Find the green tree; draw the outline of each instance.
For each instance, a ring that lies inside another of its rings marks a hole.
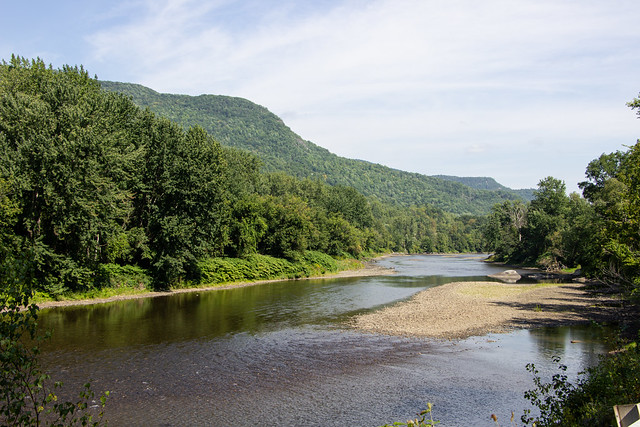
[[[260,253],[282,258],[294,258],[296,253],[302,252],[308,248],[308,238],[316,232],[311,219],[311,211],[306,202],[296,196],[287,195],[281,198],[270,196],[264,198],[262,205],[262,214],[268,228],[258,246]]]
[[[0,176],[12,181],[16,200],[21,211],[15,234],[25,238],[34,253],[39,283],[51,292],[58,292],[67,287],[74,289],[91,287],[96,266],[107,257],[105,249],[112,239],[120,238],[125,219],[131,211],[131,194],[127,188],[129,178],[139,167],[139,150],[133,141],[126,137],[128,130],[135,125],[137,107],[124,96],[102,92],[98,83],[81,68],[64,66],[60,71],[47,68],[41,60],[28,61],[14,56],[10,63],[3,63],[0,67]]]
[[[564,263],[569,266],[581,266],[583,274],[593,274],[602,270],[602,251],[604,235],[604,224],[601,218],[597,215],[596,211],[593,207],[586,199],[581,197],[576,192],[569,195],[569,202],[567,214],[567,226],[562,232],[562,250]]]
[[[531,262],[535,262],[548,268],[558,268],[562,260],[562,249],[561,234],[565,227],[568,199],[565,183],[552,177],[548,177],[540,181],[538,188],[534,193],[534,198],[531,202],[527,214],[527,226],[523,231],[524,243],[524,253],[525,259]]]
[[[610,179],[605,186],[606,199],[609,201],[604,214],[607,237],[605,249],[611,260],[610,267],[606,274],[625,286],[637,298],[637,291],[640,287],[640,225],[640,142],[637,142],[628,152],[617,179]]]
[[[527,224],[527,216],[528,206],[519,201],[506,201],[502,203],[494,205],[491,212],[488,216],[483,228],[483,235],[490,250],[494,251],[496,258],[503,261],[508,261],[518,257],[517,253],[522,250],[522,238],[523,230]]]
[[[228,242],[230,209],[228,194],[224,186],[226,167],[220,146],[200,128],[193,128],[186,132],[167,120],[156,119],[148,135],[145,162],[146,167],[138,202],[140,220],[146,229],[151,257],[151,267],[158,287],[173,285],[184,279],[192,279],[198,276],[197,262],[199,258],[220,256]]]
[[[602,196],[601,194],[604,189],[605,184],[609,179],[617,177],[622,163],[626,157],[626,153],[618,151],[610,154],[602,154],[599,158],[592,161],[588,164],[585,173],[587,180],[579,183],[578,185],[583,191],[583,196],[588,200],[593,203],[600,199]]]
[[[252,196],[238,200],[234,205],[233,209],[229,241],[225,253],[231,256],[244,257],[258,253],[258,246],[264,237],[268,227],[266,220],[262,215],[262,204],[263,200],[259,197]]]

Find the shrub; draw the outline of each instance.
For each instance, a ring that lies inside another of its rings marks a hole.
[[[49,375],[42,371],[38,363],[39,344],[46,336],[37,335],[38,306],[30,302],[31,290],[3,282],[4,288],[0,298],[0,425],[7,425],[89,425],[98,425],[101,421],[108,392],[101,396],[99,410],[95,414],[89,407],[95,395],[88,382],[76,401],[59,402],[54,390],[62,385],[58,382],[51,384]],[[97,422],[93,419],[97,414]]]
[[[526,410],[521,419],[523,423],[538,426],[563,426],[567,425],[588,426],[617,425],[612,406],[640,402],[640,350],[635,342],[615,353],[603,356],[599,364],[587,369],[583,376],[575,386],[569,383],[565,374],[566,366],[558,365],[562,373],[554,375],[550,383],[543,383],[538,376],[538,372],[532,364],[528,365],[527,369],[534,374],[535,389],[526,392],[525,397],[541,411],[538,417],[531,417],[530,410]]]
[[[103,264],[99,267],[95,285],[99,288],[109,287],[107,288],[129,288],[140,289],[149,288],[151,284],[151,278],[147,271],[140,267],[131,265],[122,266],[115,264]]]
[[[215,284],[251,280],[263,280],[306,277],[317,274],[323,274],[327,272],[334,272],[338,270],[338,263],[330,256],[319,252],[311,251],[306,251],[292,256],[292,261],[265,255],[254,254],[244,258],[211,258],[200,261],[199,266],[201,283],[208,284]]]

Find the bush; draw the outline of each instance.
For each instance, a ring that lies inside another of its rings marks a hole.
[[[115,264],[103,264],[99,267],[95,285],[99,288],[123,288],[144,289],[151,287],[151,278],[147,271],[140,267],[131,265],[122,266]]]
[[[313,251],[305,251],[303,258],[306,264],[310,266],[317,272],[321,273],[330,272],[334,272],[338,271],[338,265],[335,259],[328,255],[324,253]]]
[[[330,256],[319,252],[311,251],[306,251],[302,253],[297,253],[293,256],[291,261],[264,255],[255,254],[244,258],[211,258],[201,261],[198,266],[200,271],[200,282],[204,284],[216,284],[242,281],[280,279],[307,277],[328,272],[334,272],[338,270],[338,263]]]
[[[29,302],[32,290],[4,282],[0,300],[0,425],[90,425],[95,426],[101,424],[104,406],[109,393],[105,392],[100,398],[99,410],[94,411],[89,407],[95,396],[88,382],[76,401],[59,402],[54,390],[62,385],[58,382],[51,384],[49,375],[41,370],[38,360],[40,342],[47,337],[37,335],[38,306]]]
[[[567,368],[563,365],[559,365],[562,373],[554,375],[551,383],[543,383],[538,376],[538,372],[533,365],[528,365],[528,370],[534,374],[535,389],[527,391],[525,395],[540,411],[540,416],[535,418],[530,416],[530,411],[526,410],[521,419],[523,423],[538,426],[593,426],[616,425],[613,409],[615,405],[636,403],[640,401],[640,348],[633,342],[621,351],[602,357],[599,364],[588,369],[575,386],[569,383],[564,372]]]

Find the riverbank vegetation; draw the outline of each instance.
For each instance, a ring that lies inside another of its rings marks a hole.
[[[638,237],[640,230],[640,142],[626,150],[603,155],[589,163],[586,170],[587,180],[580,183],[584,197],[574,193],[567,196],[565,183],[552,177],[542,179],[531,203],[507,202],[494,206],[484,226],[484,238],[495,254],[493,259],[511,264],[532,265],[556,271],[578,266],[584,275],[601,280],[608,285],[618,287],[629,298],[637,300],[640,295],[640,241]],[[637,100],[632,105],[638,107]]]
[[[220,144],[200,126],[185,128],[136,105],[127,96],[107,91],[81,67],[48,68],[43,61],[14,57],[0,66],[0,229],[9,249],[4,255],[8,263],[30,263],[30,277],[40,295],[58,298],[70,293],[85,293],[116,286],[167,289],[236,278],[298,277],[336,268],[329,259],[359,258],[382,252],[460,252],[481,250],[480,217],[457,216],[429,206],[399,206],[366,197],[350,186],[329,185],[321,179],[301,179],[279,172],[262,172],[260,159],[251,153]]]
[[[542,180],[530,203],[512,194],[471,191],[458,182],[438,183],[465,203],[455,205],[440,192],[427,193],[423,184],[437,178],[403,175],[362,161],[327,178],[325,172],[336,169],[321,156],[309,157],[317,175],[293,176],[279,170],[270,158],[263,159],[232,144],[222,145],[197,122],[186,127],[138,106],[127,96],[106,90],[81,67],[48,68],[43,61],[15,57],[0,65],[0,267],[4,295],[25,285],[27,300],[11,298],[5,303],[27,305],[33,291],[46,298],[149,289],[168,289],[247,280],[302,277],[340,270],[340,260],[357,259],[383,252],[464,252],[493,251],[497,261],[540,266],[551,270],[580,266],[582,273],[624,293],[628,307],[635,308],[640,298],[640,143],[623,151],[602,155],[587,166],[586,180],[580,184],[584,195],[566,195],[566,184],[550,176]],[[632,348],[590,370],[586,381],[554,400],[563,414],[580,401],[597,407],[622,399],[640,400],[640,387],[624,383],[631,394],[613,396],[606,379],[639,372],[637,351]],[[226,139],[251,131],[250,127],[217,123]],[[474,203],[485,206],[496,197],[500,200],[486,217],[478,216]],[[293,146],[302,151],[314,151],[310,144],[294,138]],[[391,193],[399,193],[400,203],[393,202]],[[12,348],[3,348],[3,354],[11,356]],[[639,98],[629,104],[640,109]],[[426,203],[435,199],[442,207]]]
[[[532,265],[552,270],[580,267],[582,273],[596,281],[598,290],[621,293],[623,304],[619,305],[617,317],[621,323],[621,350],[602,358],[599,364],[587,370],[577,384],[570,384],[563,372],[565,368],[560,364],[560,371],[548,382],[542,381],[533,365],[528,368],[534,375],[534,388],[525,395],[539,412],[533,417],[529,411],[522,416],[522,423],[540,426],[571,425],[616,425],[612,406],[623,404],[633,404],[640,401],[640,353],[636,344],[638,330],[637,315],[640,302],[640,191],[640,141],[626,150],[602,155],[589,163],[586,169],[586,181],[579,183],[584,197],[574,193],[567,196],[564,183],[552,177],[542,179],[531,203],[506,201],[493,207],[484,226],[484,236],[491,249],[495,251],[494,259],[511,264]],[[633,109],[640,109],[640,97],[627,104]]]

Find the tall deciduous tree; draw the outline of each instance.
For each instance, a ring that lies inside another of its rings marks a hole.
[[[48,69],[41,60],[28,61],[14,56],[10,63],[0,66],[0,150],[0,175],[11,180],[21,212],[16,231],[28,241],[38,265],[38,279],[53,292],[67,287],[78,288],[89,286],[92,280],[92,271],[106,256],[105,247],[122,232],[124,220],[132,210],[131,197],[127,184],[130,176],[139,166],[139,152],[135,143],[126,135],[135,124],[138,108],[121,95],[103,93],[98,83],[79,67],[65,67],[61,70]]]

